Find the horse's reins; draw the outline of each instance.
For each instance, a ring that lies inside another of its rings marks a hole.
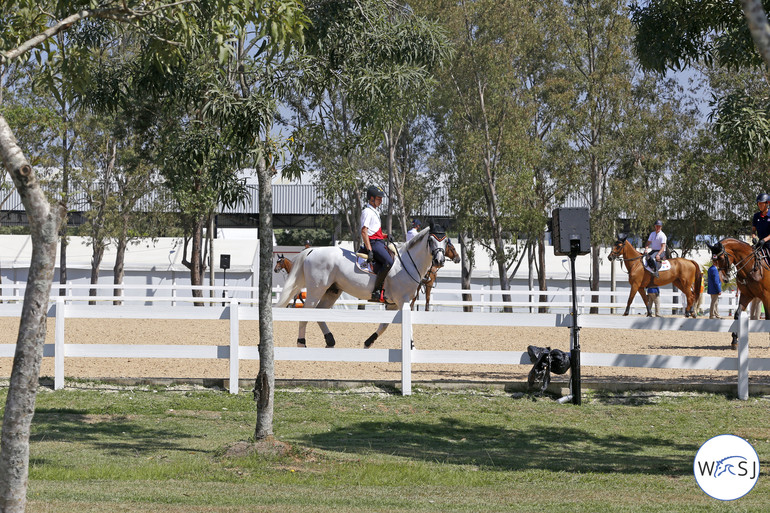
[[[748,265],[750,258],[754,258],[756,262],[757,257],[754,251],[741,260],[737,261],[733,264],[730,263],[730,254],[722,245],[722,250],[714,256],[718,258],[720,256],[724,254],[725,256],[725,268],[720,270],[722,270],[728,278],[730,274],[730,266],[733,265],[736,267],[736,275]],[[734,254],[732,259],[735,259]]]
[[[420,279],[418,273],[418,279],[415,279],[411,274],[406,267],[402,258],[400,252],[395,252],[402,266],[406,272],[409,277],[418,284],[418,290],[420,286],[424,287],[426,283],[424,279]],[[416,271],[418,270],[417,266],[410,253],[410,249],[406,249],[406,253]],[[447,236],[445,236],[440,239],[433,234],[429,234],[428,237],[433,237],[440,241],[441,240]],[[434,259],[433,253],[439,251],[443,252],[443,248],[436,248],[436,250],[430,254]]]

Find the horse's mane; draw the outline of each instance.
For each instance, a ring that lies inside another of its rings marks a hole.
[[[732,237],[728,237],[719,241],[720,243],[729,242],[727,241],[732,242],[732,241],[745,245],[750,246],[750,244],[744,241]]]
[[[407,251],[420,242],[424,240],[424,239],[430,232],[430,228],[426,227],[418,232],[411,240],[405,243],[402,247],[404,251]]]

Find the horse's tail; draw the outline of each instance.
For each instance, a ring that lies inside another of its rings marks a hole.
[[[292,299],[296,296],[305,285],[304,270],[303,271],[305,258],[312,252],[312,249],[302,251],[293,263],[293,267],[286,280],[284,286],[275,306],[281,308],[287,306]]]
[[[703,277],[701,267],[697,262],[690,260],[695,267],[695,276],[693,284],[694,292],[695,303],[696,305],[701,295],[702,283]]]

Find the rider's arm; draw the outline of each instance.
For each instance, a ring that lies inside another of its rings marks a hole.
[[[658,261],[659,260],[661,259],[661,255],[665,255],[666,247],[666,243],[662,243],[661,245],[661,249],[658,252],[655,257]]]
[[[366,247],[368,251],[372,251],[371,243],[368,234],[368,230],[366,226],[363,226],[361,230],[362,242],[364,246],[365,247]]]

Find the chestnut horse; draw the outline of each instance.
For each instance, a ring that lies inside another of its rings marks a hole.
[[[425,290],[425,311],[429,311],[430,298],[430,294],[436,279],[439,267],[433,265],[428,271],[422,280]],[[460,256],[456,249],[451,242],[451,240],[448,240],[445,257],[452,260],[455,264],[460,262]],[[419,287],[418,290],[410,305],[410,309],[414,310],[414,306],[419,296]]]
[[[616,241],[608,258],[611,262],[619,257],[625,264],[628,274],[631,290],[625,311],[623,315],[627,317],[632,301],[638,291],[647,307],[647,316],[652,317],[651,309],[647,299],[646,288],[653,286],[661,286],[673,283],[687,298],[685,317],[696,316],[694,307],[701,293],[702,272],[700,267],[695,261],[682,258],[673,258],[668,260],[671,266],[669,270],[659,272],[659,277],[655,278],[651,273],[645,270],[642,261],[644,255],[638,251],[623,237]]]
[[[282,270],[286,270],[287,274],[291,272],[293,264],[291,260],[288,259],[282,254],[278,256],[274,270],[275,273],[279,273]]]
[[[762,254],[748,243],[732,238],[726,238],[712,246],[707,244],[712,253],[712,260],[720,273],[721,278],[724,282],[728,281],[735,267],[734,273],[740,294],[740,299],[734,317],[737,321],[741,313],[754,298],[760,299],[765,307],[765,312],[770,312],[770,266],[767,256]]]

